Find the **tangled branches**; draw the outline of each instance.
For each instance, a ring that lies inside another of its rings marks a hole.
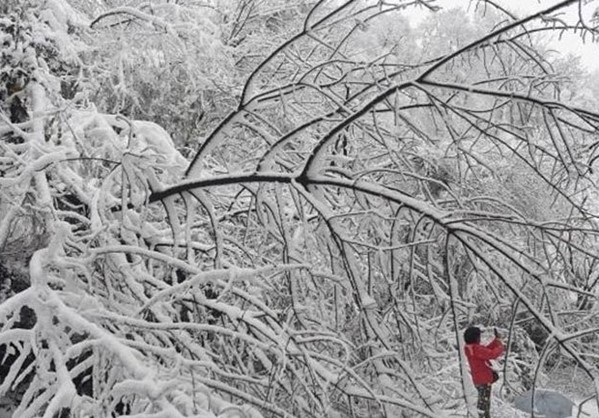
[[[417,56],[399,42],[380,42],[378,28],[397,20],[404,9],[420,4],[435,6],[431,1],[317,3],[305,19],[303,30],[269,55],[247,79],[236,109],[204,140],[189,167],[166,132],[156,124],[66,106],[39,77],[31,77],[25,92],[31,100],[31,120],[2,122],[1,131],[23,141],[1,141],[3,171],[0,248],[4,255],[12,238],[31,230],[31,218],[43,226],[27,267],[31,285],[0,304],[0,340],[8,373],[0,384],[0,393],[16,398],[18,417],[60,415],[72,410],[83,416],[189,417],[194,416],[420,416],[440,417],[464,405],[454,389],[459,386],[458,336],[465,323],[494,321],[512,332],[506,372],[514,373],[534,348],[521,348],[533,338],[525,324],[535,324],[545,333],[537,342],[541,369],[556,345],[594,380],[598,370],[592,355],[596,347],[596,223],[593,167],[597,157],[599,115],[559,99],[560,81],[533,42],[532,32],[545,28],[542,19],[579,2],[570,0],[520,20],[515,18],[431,56]]]

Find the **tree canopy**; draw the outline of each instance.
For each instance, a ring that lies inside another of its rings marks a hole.
[[[532,387],[557,364],[578,368],[599,389],[597,283],[599,279],[596,168],[599,146],[597,96],[584,69],[552,52],[545,34],[572,32],[591,43],[597,35],[596,1],[564,0],[526,16],[515,16],[495,1],[478,1],[469,15],[432,0],[348,1],[223,0],[138,2],[69,0],[10,0],[0,5],[1,64],[0,78],[0,395],[12,402],[17,417],[107,416],[154,417],[439,417],[472,414],[470,389],[460,335],[467,324],[496,325],[509,336],[502,372],[504,399]],[[430,18],[414,26],[404,12],[418,7]]]

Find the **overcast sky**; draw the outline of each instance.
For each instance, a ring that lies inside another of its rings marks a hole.
[[[565,54],[571,53],[581,57],[581,63],[590,70],[599,70],[599,38],[593,43],[589,36],[584,43],[579,33],[575,34],[571,32],[563,35],[563,37],[558,41],[555,35],[555,41],[551,42],[551,47]],[[497,0],[497,3],[516,16],[521,18],[538,11],[546,9],[561,1],[555,0]],[[477,0],[439,0],[438,4],[442,7],[449,9],[457,7],[472,11],[477,3]],[[569,8],[559,17],[567,22],[575,23],[578,19],[578,8],[576,5]],[[416,9],[415,8],[408,11],[411,22],[417,23],[425,18],[430,12],[420,8]],[[591,2],[582,8],[582,13],[584,18],[588,21],[592,17],[593,13],[599,6],[599,2]]]

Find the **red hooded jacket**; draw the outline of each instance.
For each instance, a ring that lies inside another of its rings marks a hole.
[[[476,385],[481,385],[493,383],[493,373],[489,361],[497,358],[504,352],[504,347],[499,339],[495,338],[491,343],[485,346],[479,343],[469,344],[465,344],[465,353],[469,363],[473,382]]]

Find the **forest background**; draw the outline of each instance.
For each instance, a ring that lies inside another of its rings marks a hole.
[[[599,74],[586,71],[577,58],[553,51],[560,34],[574,34],[586,43],[597,41],[599,4],[594,1],[564,0],[517,17],[502,2],[472,1],[470,15],[433,0],[346,1],[224,0],[129,1],[113,0],[4,0],[0,6],[0,393],[4,407],[18,417],[352,417],[473,416],[474,395],[462,353],[460,335],[467,324],[500,327],[508,341],[494,400],[503,416],[515,416],[509,405],[514,396],[532,387],[566,382],[565,390],[592,403],[599,392],[597,166],[599,151]],[[408,20],[411,9],[428,13],[416,26]]]

